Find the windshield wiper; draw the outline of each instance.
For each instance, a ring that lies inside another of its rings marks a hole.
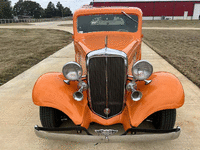
[[[129,15],[123,11],[122,12],[123,14],[133,21],[137,23],[139,22],[135,20]]]

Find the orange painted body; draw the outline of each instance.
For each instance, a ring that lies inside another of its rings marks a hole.
[[[41,106],[53,107],[65,113],[76,125],[80,125],[86,128],[88,128],[91,122],[95,122],[104,125],[110,125],[119,123],[123,124],[125,131],[132,126],[136,127],[145,119],[150,115],[157,111],[167,109],[175,109],[182,106],[184,102],[184,94],[182,86],[178,79],[172,74],[165,72],[157,72],[152,74],[150,78],[153,81],[149,84],[145,86],[144,81],[137,81],[137,90],[141,91],[143,95],[141,100],[136,102],[131,100],[130,92],[126,91],[125,100],[126,105],[121,114],[120,114],[109,119],[105,119],[93,113],[88,105],[87,95],[87,91],[83,92],[84,96],[83,100],[79,102],[73,99],[73,93],[78,90],[77,81],[71,81],[69,86],[62,81],[66,79],[65,78],[62,73],[48,73],[41,76],[35,84],[32,95],[34,104]],[[76,61],[83,67],[83,74],[87,74],[85,60],[86,55],[91,51],[101,49],[105,47],[105,36],[108,35],[108,42],[107,47],[125,52],[128,57],[128,74],[131,74],[131,70],[132,66],[136,61],[141,59],[142,25],[142,13],[140,9],[134,8],[94,8],[92,9],[81,9],[75,12],[73,21],[74,25],[74,41],[76,56],[75,54]],[[133,14],[138,15],[138,31],[134,33],[126,32],[102,32],[86,33],[82,34],[77,32],[77,17],[81,15],[104,14],[120,14],[122,10],[129,14]]]
[[[105,47],[105,39],[106,35],[108,37],[108,41],[107,46],[109,48],[123,51],[127,54],[129,63],[128,74],[132,74],[131,71],[132,66],[134,62],[133,63],[133,58],[135,55],[135,61],[140,60],[141,58],[141,47],[142,37],[141,39],[142,33],[142,13],[140,9],[138,8],[127,8],[121,7],[123,8],[117,7],[119,8],[102,8],[84,9],[80,9],[74,13],[73,20],[74,42],[75,52],[76,52],[75,56],[75,60],[80,64],[82,64],[83,72],[83,74],[87,74],[85,64],[85,58],[87,54],[91,51],[97,50]],[[77,32],[77,19],[79,16],[88,15],[93,15],[101,13],[102,14],[122,14],[121,11],[124,11],[129,14],[137,15],[138,17],[138,31],[136,32],[124,32],[112,31],[96,32],[86,33],[82,34]]]
[[[157,111],[165,109],[174,109],[182,106],[184,102],[184,94],[181,83],[179,81],[175,76],[169,73],[163,72],[159,72],[151,74],[153,75],[149,78],[153,81],[148,85],[144,85],[144,81],[137,81],[138,90],[142,92],[143,96],[141,100],[137,102],[132,101],[130,97],[130,92],[126,92],[126,106],[122,113],[116,116],[109,119],[104,119],[99,116],[95,114],[88,108],[87,94],[85,90],[84,95],[84,99],[80,102],[75,101],[72,94],[78,90],[77,86],[77,82],[70,82],[70,86],[64,83],[65,77],[60,73],[48,73],[41,76],[36,83],[33,90],[33,101],[36,105],[40,106],[44,106],[51,107],[58,109],[67,114],[76,125],[80,125],[84,127],[88,128],[91,122],[95,122],[104,125],[110,125],[119,123],[123,124],[125,130],[131,127],[130,125],[137,127],[140,123],[150,115]]]

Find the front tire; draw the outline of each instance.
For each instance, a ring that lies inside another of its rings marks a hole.
[[[168,109],[166,110],[162,110],[157,112],[153,114],[153,124],[156,129],[173,129],[174,125],[175,125],[176,117],[176,109]]]
[[[54,108],[48,107],[44,107],[40,106],[40,120],[43,127],[51,128],[58,127],[60,126],[62,122],[61,119],[61,118],[63,114],[64,113]]]

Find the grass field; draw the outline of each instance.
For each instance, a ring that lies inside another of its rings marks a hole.
[[[71,33],[68,33],[63,31],[55,30],[33,29],[0,29],[0,81],[0,85],[4,84],[5,83],[11,79],[29,68],[55,52],[60,49],[72,42]]]
[[[143,23],[143,25],[141,26],[146,27],[187,27],[200,28],[200,20],[144,20]]]
[[[152,48],[165,59],[182,73],[186,76],[198,86],[200,87],[200,35],[200,31],[188,30],[143,30],[144,38],[143,40]]]

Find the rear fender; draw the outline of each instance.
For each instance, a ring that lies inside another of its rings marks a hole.
[[[137,84],[137,90],[142,92],[143,95],[140,101],[135,102],[131,100],[130,92],[127,93],[127,99],[126,103],[128,108],[131,124],[132,126],[136,127],[145,119],[150,115],[160,110],[170,109],[174,109],[178,108],[182,106],[184,102],[184,92],[181,84],[177,77],[176,77],[172,74],[165,72],[155,72],[157,73],[153,73],[149,79],[153,81],[149,85],[145,85],[144,81],[138,81]]]
[[[83,100],[79,102],[73,99],[73,93],[77,91],[78,90],[77,85],[78,83],[75,81],[71,81],[69,85],[65,83],[64,82],[65,78],[62,73],[49,73],[42,75],[37,81],[34,86],[32,94],[33,101],[35,105],[55,108],[65,113],[76,125],[80,125],[83,121],[83,116],[85,108],[87,105],[87,97],[86,92],[83,92],[84,96]]]

